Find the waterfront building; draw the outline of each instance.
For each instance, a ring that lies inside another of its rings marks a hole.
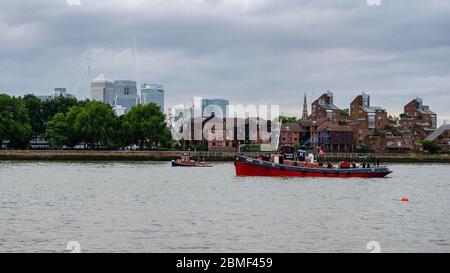
[[[366,124],[368,129],[372,129],[376,130],[385,129],[388,121],[388,118],[386,110],[378,106],[370,106],[370,95],[363,92],[362,95],[357,96],[353,101],[350,106],[350,117],[352,121],[361,120]]]
[[[418,97],[405,105],[404,109],[404,113],[401,117],[401,123],[410,125],[412,135],[415,140],[422,140],[433,132],[437,127],[437,115],[432,111],[431,111],[429,106],[423,105],[423,99]]]
[[[183,140],[182,144],[186,148],[190,147],[195,149],[216,152],[237,152],[240,144],[270,144],[270,138],[271,122],[260,118],[249,118],[245,119],[239,118],[222,118],[211,116],[207,118],[198,117],[190,118],[185,124],[183,132]]]
[[[353,149],[353,130],[350,126],[346,125],[338,125],[332,121],[328,121],[319,126],[314,133],[313,142],[319,148],[325,152],[333,152],[342,153],[351,152]]]
[[[415,124],[424,125],[430,128],[435,130],[437,127],[437,115],[432,111],[431,111],[429,106],[427,106],[423,105],[423,99],[419,97],[417,97],[417,98],[408,103],[404,108],[404,113],[406,116],[414,118],[415,122]]]
[[[141,89],[142,95],[142,103],[145,104],[154,103],[158,105],[164,113],[165,107],[165,92],[164,87],[163,85],[155,84],[143,84]]]
[[[313,120],[317,120],[321,119],[326,118],[330,120],[337,121],[340,119],[340,111],[341,111],[338,107],[334,105],[334,95],[332,92],[328,91],[327,92],[321,95],[317,100],[312,103],[312,112],[309,118]]]
[[[108,80],[106,76],[102,73],[91,82],[91,100],[96,101],[107,103],[111,103],[114,99],[115,98],[114,89],[114,85],[112,81]]]
[[[407,135],[398,135],[388,134],[386,138],[387,138],[386,146],[388,151],[392,153],[406,153],[412,151],[414,148],[414,144],[412,138]]]
[[[388,122],[388,116],[386,110],[378,106],[372,106],[370,102],[370,95],[363,92],[362,94],[358,96],[351,102],[350,109],[350,118],[352,122],[350,124],[354,131],[354,145],[359,146],[366,146],[370,149],[376,151],[384,150],[386,147],[386,135],[384,130],[386,129]]]
[[[306,130],[298,123],[286,123],[281,126],[280,141],[280,145],[283,146],[288,146],[295,147],[296,145],[300,145],[306,138]]]
[[[446,152],[450,152],[450,124],[446,123],[448,124],[444,124],[435,131],[425,138],[425,140],[430,141],[436,142],[442,151]]]
[[[228,116],[228,113],[229,101],[224,99],[208,99],[204,98],[206,99],[202,99],[202,116],[205,118],[210,117],[213,112],[215,116],[220,118],[224,118]]]

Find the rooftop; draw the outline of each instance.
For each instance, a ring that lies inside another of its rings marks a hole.
[[[324,131],[341,132],[353,132],[353,130],[350,126],[346,125],[340,125],[329,122],[323,124],[316,130],[319,131]]]
[[[450,124],[444,124],[432,133],[427,137],[426,136],[425,140],[430,141],[434,141],[445,132],[450,130]]]
[[[111,80],[107,79],[107,78],[104,73],[102,73],[96,77],[92,82],[111,82]]]
[[[281,126],[281,132],[305,132],[305,131],[299,123],[287,123]]]

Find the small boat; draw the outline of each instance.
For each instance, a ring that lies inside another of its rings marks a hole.
[[[183,155],[180,159],[174,160],[172,160],[172,167],[212,167],[213,165],[203,161],[196,161],[192,159],[188,156],[187,155]]]
[[[341,164],[338,169],[331,167],[327,168],[320,166],[316,163],[296,162],[277,162],[277,159],[273,162],[260,159],[256,159],[240,155],[236,155],[234,164],[237,176],[268,176],[291,177],[318,177],[341,178],[381,178],[393,173],[390,169],[386,167],[353,168],[347,164]]]

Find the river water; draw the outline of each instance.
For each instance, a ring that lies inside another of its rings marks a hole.
[[[0,252],[65,252],[68,241],[78,241],[83,252],[370,252],[366,247],[369,242],[376,241],[384,252],[450,252],[450,165],[422,165],[400,164],[390,166],[395,171],[389,178],[381,179],[247,178],[235,177],[233,163],[220,163],[211,168],[172,168],[169,163],[74,163],[0,162]],[[410,203],[400,202],[403,197],[410,198]]]

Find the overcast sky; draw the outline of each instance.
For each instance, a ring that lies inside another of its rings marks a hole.
[[[142,82],[159,83],[166,86],[166,108],[178,104],[188,104],[192,96],[203,96],[228,99],[235,104],[280,104],[282,113],[300,116],[304,93],[307,91],[309,102],[328,89],[335,93],[335,102],[340,108],[348,107],[353,98],[364,90],[371,94],[372,104],[385,107],[392,114],[401,113],[404,105],[417,96],[421,96],[441,120],[450,116],[450,0],[382,0],[382,6],[369,6],[366,0],[129,0],[81,0],[81,5],[67,5],[78,0],[17,0],[0,2],[0,91],[16,95],[28,93],[49,94],[56,87],[65,87],[73,94],[78,84],[77,98],[89,97],[89,82],[102,72],[112,79],[136,79],[134,60],[131,53],[131,36],[136,33],[139,66]]]

